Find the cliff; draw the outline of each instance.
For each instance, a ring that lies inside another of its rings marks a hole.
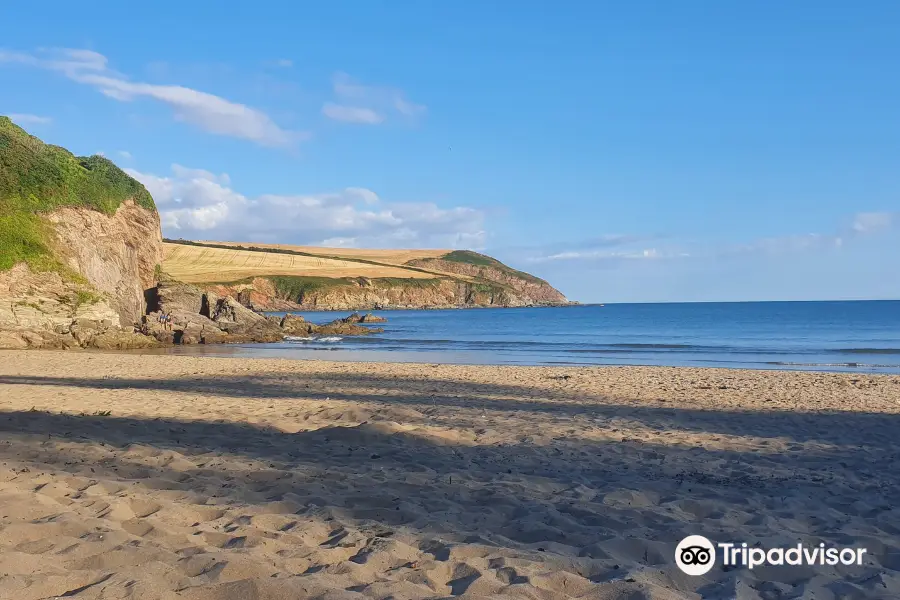
[[[447,273],[463,275],[509,288],[514,296],[530,304],[567,304],[565,296],[544,280],[524,272],[513,269],[491,257],[471,251],[454,251],[438,258],[415,259],[408,261],[406,265],[422,267]]]
[[[279,276],[270,278],[260,277],[244,282],[210,285],[206,287],[219,295],[235,297],[245,305],[262,310],[337,310],[406,309],[475,307],[525,306],[533,303],[516,296],[512,291],[499,286],[461,281],[449,278],[419,279],[405,279],[333,278]]]
[[[151,197],[144,187],[102,156],[77,157],[63,148],[43,143],[5,118],[0,116],[0,347],[130,347],[147,345],[149,339],[133,333],[145,311],[145,292],[153,287],[163,257],[159,218]]]
[[[568,304],[566,297],[544,280],[513,269],[490,257],[469,251],[453,251],[436,258],[414,259],[403,263],[405,267],[420,269],[419,277],[335,277],[278,275],[260,276],[227,283],[208,283],[200,285],[220,296],[231,296],[246,306],[262,310],[343,310],[542,306]]]
[[[512,268],[489,256],[469,251],[389,249],[352,249],[266,244],[246,244],[231,242],[164,240],[164,271],[178,280],[187,282],[220,295],[235,297],[244,305],[263,310],[362,310],[378,308],[431,308],[536,306],[569,304],[564,295],[543,280]]]
[[[213,343],[281,340],[286,325],[248,310],[418,308],[497,307],[565,304],[567,299],[545,281],[509,267],[490,257],[469,251],[340,249],[270,245],[257,247],[224,242],[163,242],[155,202],[144,187],[103,156],[80,157],[33,137],[4,117],[0,117],[0,348],[132,348],[164,343]],[[309,334],[336,331],[349,335],[364,335],[376,331],[358,323],[302,324],[291,321],[291,331]]]

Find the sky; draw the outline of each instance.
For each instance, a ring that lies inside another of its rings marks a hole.
[[[572,299],[587,302],[649,302],[900,298],[900,4],[891,1],[623,2],[388,1],[312,3],[266,2],[227,6],[210,2],[115,3],[102,0],[87,10],[79,3],[6,3],[0,10],[0,110],[34,135],[81,155],[103,153],[146,185],[159,205],[165,237],[365,247],[462,248],[481,251],[548,280]]]

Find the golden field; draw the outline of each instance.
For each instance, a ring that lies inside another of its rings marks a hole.
[[[236,281],[250,277],[271,275],[310,276],[338,278],[349,277],[433,278],[435,274],[399,267],[392,264],[376,265],[346,260],[244,250],[194,246],[171,243],[164,243],[164,258],[162,268],[171,276],[181,281],[191,283]],[[352,258],[384,261],[388,263],[399,262],[405,252],[410,258],[421,257],[424,251],[430,256],[442,251],[394,250],[356,250],[350,251],[325,248],[313,248],[300,250],[300,247],[270,245],[274,247],[306,252],[327,253],[338,253],[350,257],[350,252],[366,253],[365,256],[353,254]],[[392,260],[368,257],[382,252]],[[266,245],[253,244],[262,247]]]
[[[410,260],[428,258],[438,258],[452,251],[448,249],[372,249],[350,248],[338,248],[277,244],[234,242],[200,241],[200,243],[235,246],[250,246],[302,252],[330,257],[336,256],[353,259],[369,260],[396,265],[403,265]]]

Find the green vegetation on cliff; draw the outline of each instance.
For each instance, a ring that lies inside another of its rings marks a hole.
[[[330,288],[350,284],[352,280],[344,278],[332,278],[312,276],[272,276],[268,278],[274,285],[278,297],[295,301],[300,298],[309,293],[320,291]]]
[[[472,251],[462,250],[456,250],[439,257],[443,260],[468,264],[479,266],[504,267],[503,263],[489,256]]]
[[[533,283],[550,285],[547,282],[528,273],[511,268],[498,260],[492,257],[472,251],[466,250],[456,250],[443,255],[436,259],[418,259],[411,262],[417,265],[428,265],[437,261],[444,261],[460,263],[477,267],[485,267],[495,269],[510,276],[515,277]]]
[[[14,124],[8,117],[0,116],[0,270],[8,269],[20,262],[25,262],[35,271],[64,270],[52,251],[52,231],[38,215],[62,207],[85,207],[112,215],[125,200],[132,199],[139,205],[155,211],[153,199],[142,184],[130,177],[109,160],[101,156],[77,157],[63,148],[44,143]]]
[[[295,302],[311,293],[328,291],[344,287],[354,290],[358,290],[361,284],[367,284],[381,289],[396,287],[423,289],[439,285],[442,279],[438,278],[427,279],[421,278],[358,278],[350,277],[338,278],[315,276],[273,276],[261,277],[273,283],[277,297]],[[252,277],[244,280],[229,282],[216,282],[208,285],[230,285],[250,284],[254,281]]]

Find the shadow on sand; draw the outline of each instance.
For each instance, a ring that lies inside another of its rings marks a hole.
[[[244,423],[132,418],[28,412],[0,412],[0,458],[47,469],[195,494],[198,503],[210,498],[237,505],[289,502],[296,513],[353,519],[388,532],[399,526],[427,537],[597,559],[600,566],[586,576],[597,582],[613,578],[620,565],[669,567],[674,544],[687,534],[704,534],[713,539],[780,541],[786,545],[802,538],[843,545],[865,542],[864,530],[884,537],[869,569],[900,569],[900,520],[893,509],[900,489],[900,422],[897,415],[869,413],[805,413],[684,409],[604,400],[559,390],[550,402],[528,387],[453,382],[453,395],[438,392],[449,384],[441,380],[410,381],[361,374],[284,376],[209,379],[97,379],[3,376],[0,385],[71,386],[115,391],[152,390],[247,399],[292,398],[302,389],[304,398],[358,401],[415,410],[423,427],[431,423],[478,433],[488,410],[492,419],[510,413],[539,427],[543,420],[581,420],[593,427],[648,428],[658,433],[652,442],[626,438],[621,441],[580,439],[577,434],[538,444],[526,437],[514,444],[482,445],[442,440],[422,432],[393,429],[389,419],[291,433]],[[666,442],[667,432],[751,437],[763,441],[752,450],[731,450]],[[765,450],[766,440],[786,441],[796,446],[790,458]],[[654,540],[635,556],[627,549],[626,538]],[[709,593],[734,588],[733,578],[725,574]],[[65,442],[56,451],[40,451],[38,447],[48,439]],[[92,450],[100,442],[109,450],[99,462]],[[170,451],[189,462],[172,466]]]

